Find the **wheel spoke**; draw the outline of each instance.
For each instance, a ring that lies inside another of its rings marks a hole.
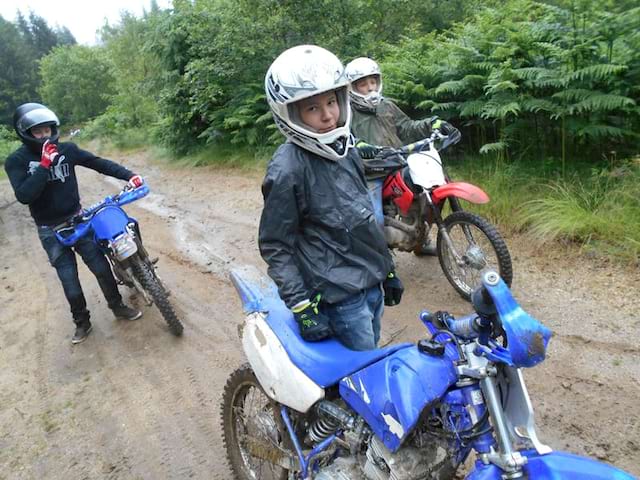
[[[280,456],[282,446],[277,443],[280,437],[274,415],[274,411],[270,401],[257,385],[245,385],[236,397],[236,401],[232,410],[234,418],[234,428],[240,455],[244,464],[244,470],[248,473],[249,478],[266,480],[286,478],[284,470],[279,466],[265,459],[265,458],[275,457],[275,462]]]
[[[483,273],[490,269],[495,270],[502,275],[504,266],[507,267],[507,284],[511,282],[511,265],[509,256],[504,242],[493,226],[477,215],[462,211],[451,214],[445,221],[445,226],[450,243],[446,242],[443,234],[439,235],[439,252],[441,265],[447,277],[456,289],[467,298],[480,283]]]

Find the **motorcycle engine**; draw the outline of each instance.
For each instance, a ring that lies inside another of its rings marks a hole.
[[[367,460],[363,469],[365,475],[368,480],[415,480],[429,478],[427,475],[429,471],[422,454],[418,449],[408,446],[401,448],[397,453],[391,453],[377,437],[373,436],[369,445],[366,455]]]
[[[423,233],[425,228],[424,223],[420,218],[420,207],[414,203],[409,210],[407,215],[402,214],[396,205],[391,202],[383,206],[385,222],[384,228],[386,241],[389,247],[403,251],[413,251],[417,244],[419,238]]]
[[[357,461],[354,457],[343,457],[337,459],[328,466],[322,468],[314,478],[316,480],[367,480],[362,475],[360,467]]]

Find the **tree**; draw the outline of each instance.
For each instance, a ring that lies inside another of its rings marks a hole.
[[[38,89],[40,79],[38,75],[38,60],[58,44],[69,45],[77,43],[69,30],[65,26],[52,31],[44,19],[30,12],[28,21],[19,10],[16,16],[15,25],[5,20],[0,17],[0,123],[10,123],[12,114],[16,106],[25,102],[41,101]]]
[[[18,28],[0,16],[0,123],[11,125],[12,114],[17,105],[38,98],[35,88],[37,80],[37,71],[34,67],[33,61],[26,43]]]
[[[43,58],[40,63],[40,74],[42,78],[42,84],[40,90],[43,100],[67,122],[81,122],[95,117],[104,112],[108,105],[110,96],[115,93],[113,76],[110,63],[103,48],[82,46],[62,46],[54,48],[52,52]]]

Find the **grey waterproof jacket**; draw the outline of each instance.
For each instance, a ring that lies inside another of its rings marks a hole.
[[[431,135],[431,119],[415,120],[410,119],[395,103],[384,97],[374,112],[360,110],[352,104],[352,114],[351,131],[355,137],[368,143],[375,145],[390,146],[396,148],[422,139]]]
[[[338,161],[330,160],[311,153],[291,143],[285,143],[278,148],[268,166],[262,189],[264,204],[259,230],[259,246],[262,257],[268,263],[268,273],[278,286],[280,296],[289,308],[321,292],[323,302],[336,303],[360,291],[382,282],[394,267],[382,229],[375,220],[361,161],[356,149],[352,148],[346,157]]]

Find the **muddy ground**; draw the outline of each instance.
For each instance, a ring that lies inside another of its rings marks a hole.
[[[123,288],[124,299],[144,309],[144,317],[135,323],[114,320],[91,273],[81,264],[80,273],[95,329],[85,343],[73,347],[70,342],[73,327],[55,271],[49,266],[26,207],[15,202],[8,180],[0,180],[0,479],[230,479],[224,462],[218,413],[222,386],[230,372],[244,362],[236,328],[244,320],[240,304],[228,279],[228,269],[237,264],[253,264],[264,270],[257,248],[257,227],[261,204],[261,172],[173,167],[150,161],[144,152],[115,158],[145,176],[153,192],[148,197],[126,208],[140,221],[146,248],[160,257],[159,271],[174,293],[172,299],[186,326],[183,338],[173,338],[156,309],[147,307]],[[514,292],[524,308],[554,330],[547,362],[525,374],[536,412],[540,437],[553,447],[609,461],[640,477],[640,295],[638,270],[613,266],[558,247],[537,249],[522,237],[507,237],[514,259]],[[465,313],[469,308],[446,283],[436,259],[397,255],[398,272],[408,289],[401,305],[384,312],[383,341],[398,333],[398,340],[416,340],[424,334],[416,315],[423,308]],[[80,176],[82,196],[86,206],[118,190],[121,183],[83,169]]]

